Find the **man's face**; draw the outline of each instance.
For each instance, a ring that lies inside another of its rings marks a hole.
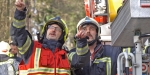
[[[62,29],[56,24],[51,24],[53,25],[48,25],[48,29],[47,32],[46,37],[49,41],[50,39],[53,40],[58,41],[58,40],[62,33]]]
[[[79,31],[82,30],[80,31],[84,31],[89,38],[87,41],[89,42],[95,39],[97,34],[96,29],[96,27],[94,25],[90,24],[86,25],[85,25],[81,27],[80,25],[79,30]]]
[[[11,45],[10,44],[11,49],[11,53],[14,54],[15,54],[19,51],[18,50],[17,46]]]

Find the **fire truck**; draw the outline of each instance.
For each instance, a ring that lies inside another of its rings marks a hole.
[[[117,61],[117,75],[129,75],[129,72],[133,72],[130,75],[150,75],[149,66],[150,59],[150,55],[147,53],[143,52],[144,48],[148,46],[149,46],[150,28],[150,0],[84,0],[85,10],[86,16],[88,16],[95,19],[99,24],[101,28],[101,40],[106,41],[111,41],[112,46],[118,46],[127,48],[130,47],[135,47],[135,53],[128,53],[127,50],[129,49],[126,49],[126,51],[119,54]],[[126,70],[124,73],[123,69],[125,66]]]

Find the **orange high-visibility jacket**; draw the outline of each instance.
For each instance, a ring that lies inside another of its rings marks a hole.
[[[25,65],[23,61],[22,61],[19,66],[19,75],[70,75],[70,65],[68,59],[67,54],[65,50],[61,50],[57,48],[56,49],[54,53],[52,51],[47,48],[43,48],[41,44],[37,42],[34,42],[34,46],[32,54],[29,59],[28,63],[26,64]]]

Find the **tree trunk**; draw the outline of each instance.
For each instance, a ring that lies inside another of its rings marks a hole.
[[[28,10],[27,12],[26,21],[26,29],[30,32],[31,32],[30,23],[31,19],[30,21],[31,17],[31,10],[30,12],[31,8],[30,2],[31,3],[30,1],[32,0],[26,0],[25,3]]]

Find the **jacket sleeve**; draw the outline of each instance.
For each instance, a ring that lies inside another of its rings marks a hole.
[[[85,65],[90,62],[90,53],[87,42],[87,39],[78,39],[76,43],[76,47],[74,51],[71,50],[69,54],[69,60],[71,63],[71,68],[76,69],[83,67]]]
[[[32,52],[33,44],[31,37],[30,38],[26,30],[25,29],[25,21],[26,13],[26,9],[25,7],[24,11],[20,11],[16,9],[14,16],[13,22],[12,22],[10,30],[10,34],[13,38],[11,39],[17,44],[19,51],[19,52],[22,56],[22,60],[23,59],[25,63],[29,60],[28,59],[30,56]]]

